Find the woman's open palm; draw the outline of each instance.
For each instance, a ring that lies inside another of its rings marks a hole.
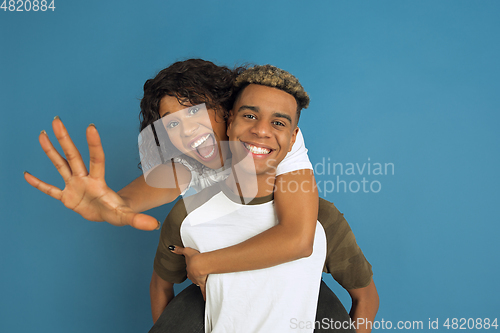
[[[140,230],[153,230],[158,228],[159,222],[151,216],[134,212],[126,202],[114,191],[107,186],[104,178],[105,174],[105,157],[98,132],[94,125],[89,125],[86,131],[90,159],[88,171],[78,150],[71,139],[62,121],[57,116],[52,123],[53,130],[66,158],[62,157],[52,144],[46,132],[42,131],[39,137],[40,145],[61,175],[65,183],[65,187],[63,190],[42,181],[27,172],[24,176],[27,182],[44,193],[60,201],[68,208],[79,214],[87,220],[99,222],[105,221],[116,226],[129,225]]]

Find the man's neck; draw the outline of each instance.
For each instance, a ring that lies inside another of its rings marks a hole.
[[[224,183],[231,189],[233,193],[245,198],[254,198],[263,197],[273,193],[275,178],[275,173],[266,173],[259,175],[253,175],[248,173],[233,165],[231,173]]]

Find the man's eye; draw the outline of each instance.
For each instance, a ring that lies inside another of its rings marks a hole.
[[[256,119],[254,115],[248,114],[247,114],[243,116],[246,118],[251,119]]]
[[[278,121],[274,121],[273,124],[279,126],[284,126],[286,125],[282,122]]]
[[[188,111],[188,114],[191,115],[193,115],[199,112],[200,108],[198,107],[192,107],[194,108],[190,108]]]
[[[168,128],[166,129],[170,129],[175,127],[180,123],[177,121],[172,121],[168,123],[166,127]]]

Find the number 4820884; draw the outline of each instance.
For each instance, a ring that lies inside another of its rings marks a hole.
[[[51,1],[50,4],[45,0],[8,0],[10,1],[4,0],[1,5],[0,8],[6,11],[42,11],[44,12],[50,9],[50,10],[55,11],[55,5],[54,0]]]

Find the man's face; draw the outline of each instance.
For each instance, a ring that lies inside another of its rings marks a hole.
[[[233,107],[228,123],[227,133],[230,141],[231,150],[236,163],[242,161],[245,156],[250,155],[253,159],[257,175],[265,173],[274,174],[277,166],[291,149],[295,140],[297,132],[296,121],[297,103],[293,96],[279,89],[250,83],[243,91]]]

